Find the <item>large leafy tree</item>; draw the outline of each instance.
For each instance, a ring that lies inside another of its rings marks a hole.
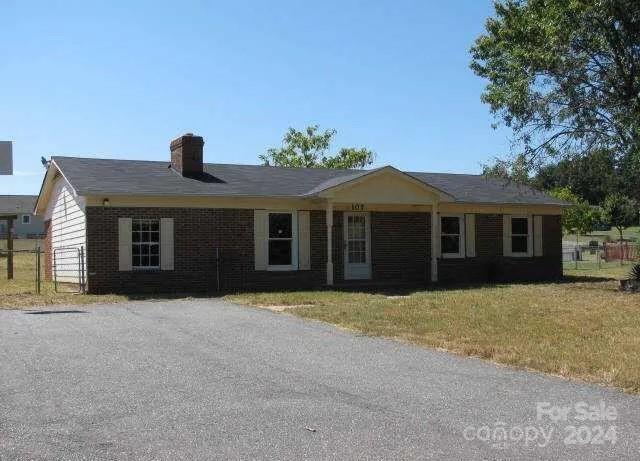
[[[376,156],[373,152],[365,148],[343,148],[333,155],[328,152],[337,130],[331,129],[320,132],[318,125],[310,125],[303,132],[290,127],[283,139],[282,147],[269,149],[259,157],[265,165],[299,168],[303,167],[312,168],[322,167],[327,168],[363,168],[371,164]]]
[[[477,39],[471,50],[472,58],[471,67],[476,74],[489,80],[481,99],[490,106],[495,116],[513,130],[516,152],[524,154],[530,166],[551,158],[585,154],[597,148],[614,152],[619,156],[640,161],[640,0],[499,0],[494,3],[496,15],[486,22],[486,32]]]
[[[613,193],[606,198],[602,206],[604,219],[613,227],[614,227],[618,230],[621,242],[623,239],[623,233],[624,229],[638,222],[638,207],[637,203],[628,197],[619,193]]]

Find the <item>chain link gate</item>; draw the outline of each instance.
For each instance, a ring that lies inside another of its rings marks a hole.
[[[52,252],[52,276],[54,284],[54,288],[56,292],[63,291],[85,293],[86,291],[85,258],[84,247],[62,247],[54,248]]]

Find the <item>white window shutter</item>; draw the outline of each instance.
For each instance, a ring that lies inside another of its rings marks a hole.
[[[511,247],[511,215],[503,215],[503,256],[512,256]]]
[[[174,270],[174,222],[173,218],[160,218],[160,264],[161,270]]]
[[[543,217],[540,215],[536,215],[534,218],[534,256],[539,257],[543,256]]]
[[[465,229],[466,251],[466,257],[476,257],[476,233],[475,218],[475,214],[465,214]]]
[[[255,270],[267,270],[268,256],[268,250],[267,239],[268,231],[267,227],[268,225],[268,213],[264,210],[254,210],[254,246]]]
[[[119,259],[119,271],[132,271],[132,218],[118,218],[118,233],[119,237],[118,241],[119,247],[119,251],[118,255]]]
[[[310,270],[311,266],[310,231],[310,211],[298,211],[298,252],[299,270]]]

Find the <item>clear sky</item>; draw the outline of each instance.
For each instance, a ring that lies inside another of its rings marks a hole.
[[[411,171],[481,172],[480,164],[509,149],[508,131],[491,129],[492,116],[479,99],[484,83],[469,70],[469,49],[493,9],[489,0],[418,1],[353,1],[327,0],[312,2],[267,0],[217,2],[211,1],[42,1],[0,0],[0,140],[14,140],[14,177],[0,176],[0,193],[38,193],[42,177],[41,156],[64,155],[160,160],[169,159],[168,146],[170,139],[187,131],[205,137],[205,162],[255,163],[267,147],[279,145],[288,126],[302,128],[311,123],[338,130],[335,146],[365,146],[377,152],[376,165],[390,164]]]

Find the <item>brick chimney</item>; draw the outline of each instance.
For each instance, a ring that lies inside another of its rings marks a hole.
[[[201,136],[195,136],[191,133],[187,133],[171,141],[170,145],[171,157],[171,166],[182,175],[187,177],[192,176],[197,176],[203,174],[203,149],[204,141]]]

